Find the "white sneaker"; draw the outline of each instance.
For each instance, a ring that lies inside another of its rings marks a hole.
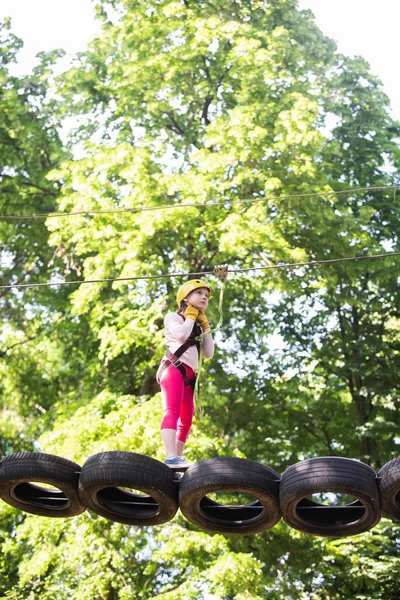
[[[177,456],[177,458],[179,461],[179,466],[184,467],[188,467],[192,465],[190,464],[184,456]]]
[[[180,461],[178,456],[172,456],[174,457],[169,457],[165,459],[164,464],[170,467],[179,467],[180,465]]]
[[[170,457],[165,459],[164,464],[172,469],[178,470],[183,469],[187,469],[190,465],[190,463],[182,456],[173,456],[175,457]]]

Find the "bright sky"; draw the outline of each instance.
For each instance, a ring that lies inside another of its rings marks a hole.
[[[317,24],[324,34],[336,41],[340,52],[349,56],[361,55],[370,63],[371,71],[381,79],[385,90],[391,101],[393,117],[400,120],[400,80],[398,76],[399,70],[399,53],[398,32],[400,20],[400,0],[299,0],[300,9],[311,9],[315,16]]]
[[[400,0],[299,0],[300,8],[309,8],[314,12],[318,25],[325,34],[336,40],[340,52],[351,56],[360,54],[368,60],[374,73],[380,77],[391,100],[394,117],[400,120],[400,81],[398,75],[398,29],[400,21]],[[98,26],[94,20],[93,1],[89,0],[0,0],[0,19],[11,15],[13,22],[13,31],[24,40],[25,46],[19,57],[19,72],[28,72],[35,63],[34,56],[38,51],[62,48],[67,51],[69,59],[78,51],[84,51],[86,43],[98,32]]]

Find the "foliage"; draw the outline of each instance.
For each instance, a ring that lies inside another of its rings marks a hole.
[[[50,68],[58,53],[41,57],[40,65],[29,78],[12,78],[7,69],[20,44],[5,23],[2,30],[2,72],[7,92],[2,97],[1,143],[3,211],[31,213],[54,211],[83,213],[72,216],[18,222],[0,221],[0,234],[6,245],[4,281],[41,282],[64,274],[67,279],[152,278],[7,292],[2,299],[3,312],[1,369],[3,453],[34,448],[82,462],[98,451],[122,449],[163,459],[158,432],[162,404],[154,375],[163,352],[163,315],[174,308],[177,278],[152,279],[163,274],[210,271],[215,264],[228,263],[233,268],[276,267],[267,271],[242,272],[229,275],[224,304],[224,330],[216,335],[217,353],[202,374],[202,394],[207,416],[195,424],[186,455],[194,461],[217,455],[235,455],[261,461],[282,473],[288,465],[310,456],[338,455],[361,459],[377,468],[398,454],[399,359],[400,355],[398,261],[392,258],[283,269],[281,263],[363,256],[399,249],[399,201],[394,189],[374,190],[375,186],[399,185],[399,125],[390,118],[387,98],[363,58],[350,59],[337,53],[334,42],[322,36],[309,11],[299,11],[295,0],[243,1],[100,0],[96,6],[103,32],[57,81],[57,102]],[[326,540],[303,535],[281,523],[263,535],[235,538],[206,534],[178,516],[164,527],[137,529],[110,522],[88,513],[74,519],[54,521],[19,513],[2,504],[2,598],[71,598],[78,599],[179,598],[325,600],[337,598],[396,600],[399,565],[399,527],[385,518],[373,531],[346,540]],[[61,147],[57,131],[64,117],[77,119],[67,150]],[[215,292],[210,311],[211,322],[217,322],[218,283],[210,279]]]

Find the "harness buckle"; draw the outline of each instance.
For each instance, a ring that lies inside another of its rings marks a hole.
[[[180,368],[178,367],[182,365],[182,360],[178,359],[177,361],[171,363],[174,367],[178,368]]]

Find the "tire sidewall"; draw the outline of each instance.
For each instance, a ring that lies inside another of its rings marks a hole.
[[[380,521],[381,513],[378,488],[375,473],[370,466],[352,459],[337,457],[320,457],[299,462],[291,466],[283,473],[280,488],[280,504],[284,521],[296,530],[313,535],[324,537],[345,537],[362,533],[372,528]],[[364,508],[364,515],[356,521],[329,527],[321,524],[315,525],[304,520],[297,514],[297,507],[300,501],[314,494],[319,493],[332,493],[348,495],[353,497],[361,502]],[[334,475],[328,471],[328,474],[311,473],[314,466],[319,468],[323,466],[337,468],[343,467],[347,469],[352,468],[355,476],[362,477],[366,490],[355,489],[356,485],[351,482],[351,476],[346,471],[346,477],[342,476],[343,483],[329,483],[329,477],[340,478],[340,474]],[[312,478],[312,483],[306,483],[301,487],[300,482],[296,485],[293,481],[293,477],[296,473],[300,477],[303,471],[304,479]],[[290,476],[291,481],[287,482]]]
[[[198,527],[210,532],[241,536],[261,533],[271,528],[277,524],[281,518],[281,513],[278,502],[274,500],[272,496],[267,495],[264,490],[255,490],[253,487],[250,491],[247,487],[226,484],[217,488],[214,486],[205,486],[196,491],[192,491],[187,498],[180,499],[180,508],[183,515],[191,522]],[[204,514],[200,506],[201,500],[210,493],[220,492],[243,493],[255,496],[255,500],[259,500],[262,505],[263,509],[262,513],[252,521],[248,521],[241,527],[236,527],[233,529],[231,524],[225,523],[221,520],[215,520],[211,519]],[[270,516],[270,520],[267,524],[260,520],[266,516],[267,512]]]
[[[84,506],[99,515],[109,520],[129,525],[143,526],[163,524],[171,520],[175,515],[179,507],[178,500],[178,484],[173,481],[174,474],[168,467],[153,458],[133,453],[118,451],[113,452],[109,451],[90,457],[83,466],[79,484],[79,497]],[[158,513],[147,517],[129,516],[117,513],[101,504],[98,498],[98,493],[107,488],[122,488],[125,487],[131,488],[152,497],[160,507]],[[119,466],[121,474],[115,475],[115,465]]]
[[[278,523],[281,518],[281,514],[278,497],[279,489],[279,475],[272,469],[254,461],[245,459],[225,457],[206,460],[190,467],[183,477],[180,486],[179,501],[182,514],[191,522],[197,526],[209,532],[240,536],[261,533],[271,528]],[[205,514],[200,506],[201,500],[211,493],[217,492],[242,493],[252,496],[262,504],[262,512],[256,517],[245,521],[242,526],[235,525],[231,522],[211,517]],[[257,478],[262,478],[263,486],[258,485]],[[219,468],[225,471],[216,475],[215,470]]]
[[[389,516],[400,521],[400,502],[397,498],[400,493],[400,456],[386,463],[380,470],[377,475],[379,483],[379,490],[382,503],[382,510]]]
[[[76,516],[84,512],[85,508],[80,500],[78,491],[79,475],[81,469],[80,465],[58,456],[44,453],[30,453],[26,452],[7,456],[3,460],[0,467],[0,498],[8,504],[19,510],[32,514],[54,518],[66,518]],[[67,497],[67,504],[59,509],[37,505],[18,497],[17,487],[22,484],[31,484],[32,482],[52,485],[62,492]]]

